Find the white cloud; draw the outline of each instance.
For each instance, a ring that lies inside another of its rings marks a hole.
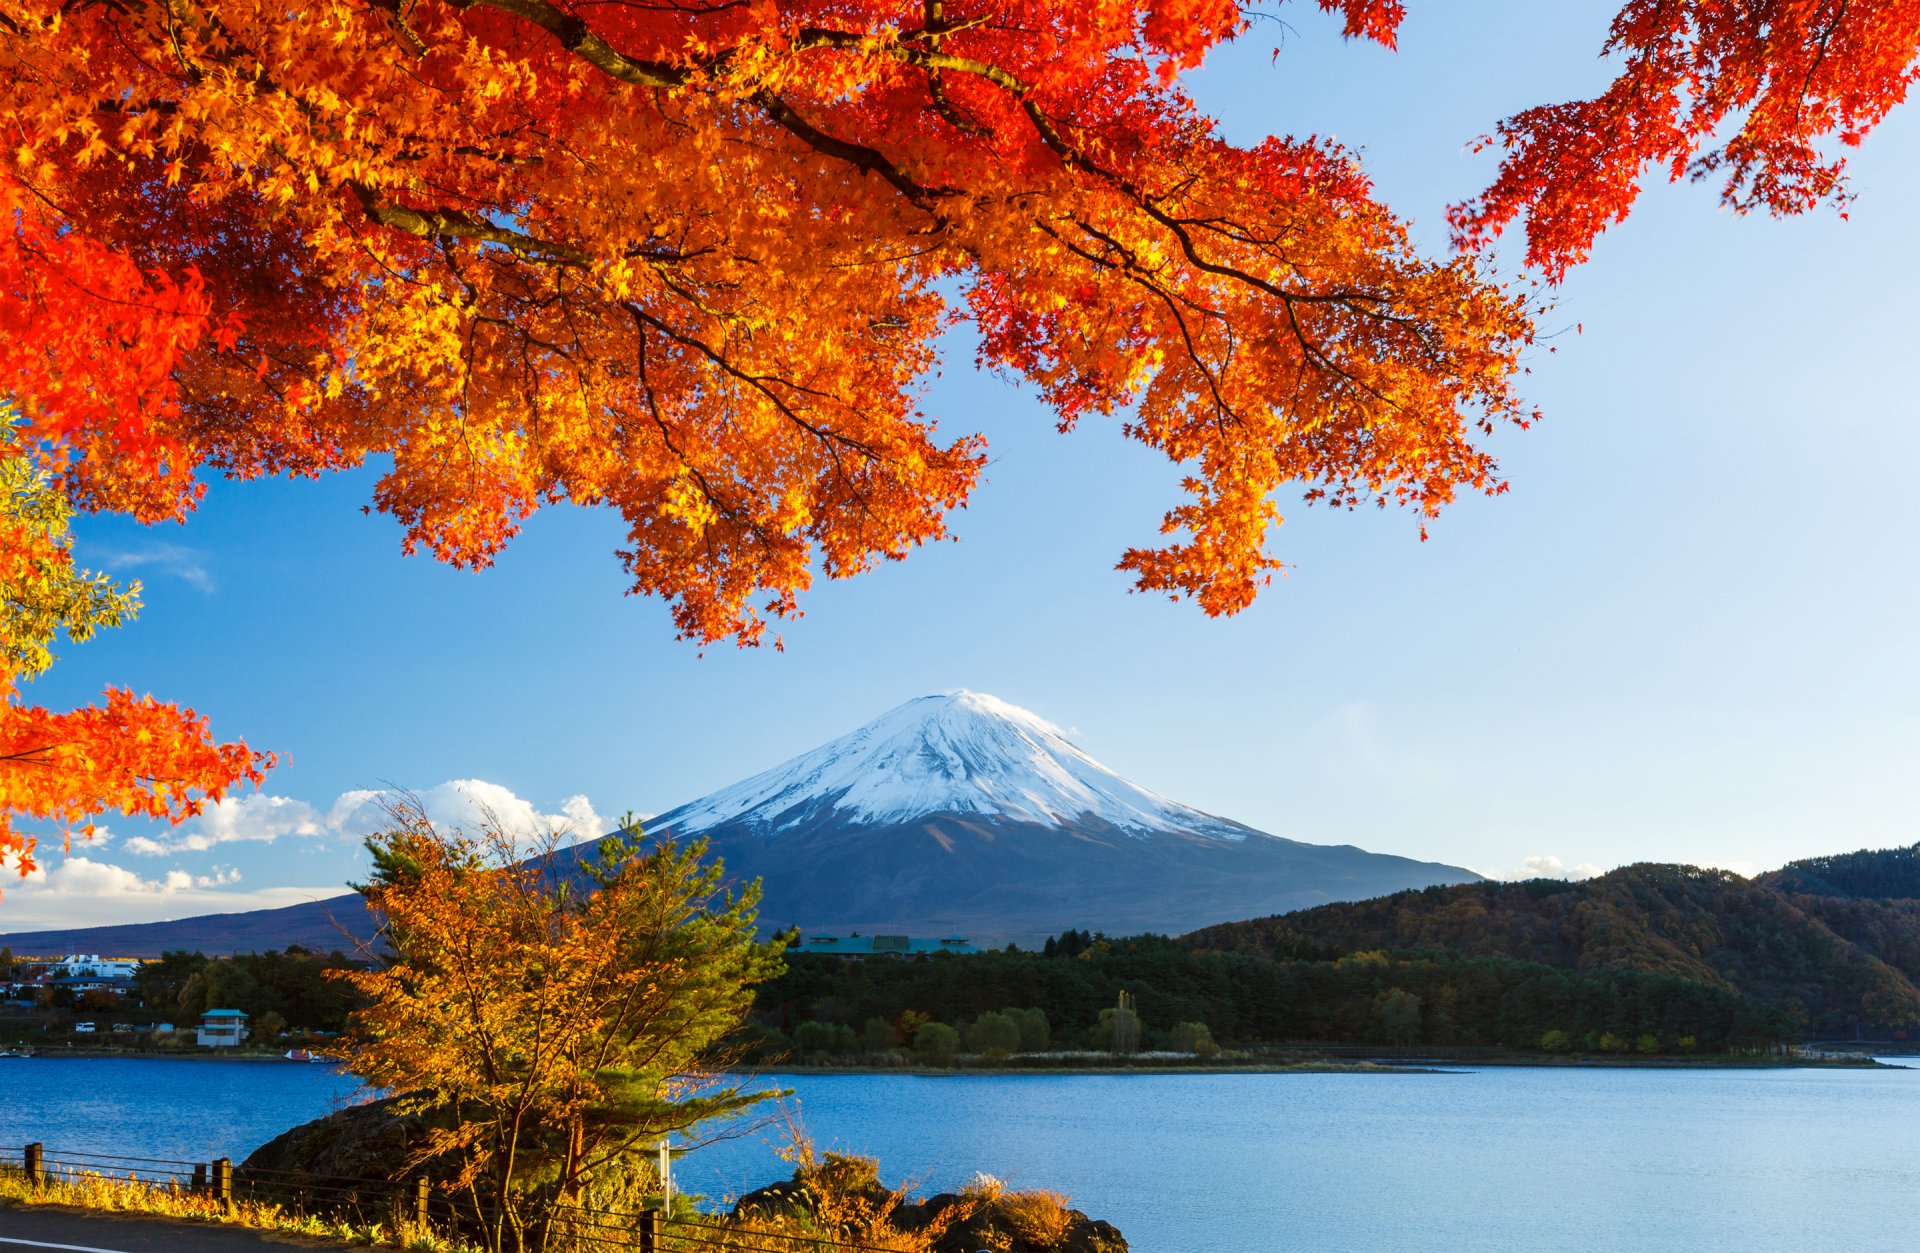
[[[204,593],[212,594],[217,587],[206,566],[204,553],[191,547],[156,541],[125,549],[112,549],[87,544],[82,554],[89,562],[101,566],[110,574],[123,569],[150,567],[162,573],[182,579]]]
[[[17,867],[0,858],[0,929],[9,932],[149,921],[269,908],[341,895],[343,886],[238,888],[242,876],[233,867],[214,865],[202,874],[174,866],[152,876],[84,854],[61,858],[56,850],[43,850],[44,863],[25,879],[17,877]],[[200,817],[178,829],[120,839],[120,848],[143,858],[198,853],[246,842],[270,843],[283,839],[348,841],[372,834],[387,824],[387,803],[408,798],[406,792],[361,790],[345,792],[324,809],[297,799],[271,795],[230,797],[209,806]],[[482,780],[452,780],[410,795],[437,825],[475,830],[491,815],[523,851],[531,849],[550,832],[560,832],[565,843],[600,837],[609,827],[584,794],[565,798],[554,812],[547,812],[501,785]]]
[[[10,900],[16,892],[32,896],[104,898],[149,895],[164,895],[229,886],[239,881],[239,872],[230,867],[215,866],[209,874],[195,875],[180,869],[170,869],[157,879],[147,879],[123,867],[84,856],[70,856],[49,865],[43,864],[13,884],[0,879],[0,890],[7,890]],[[16,874],[17,866],[9,861],[0,863],[0,870],[9,875]]]
[[[0,861],[0,922],[10,932],[167,920],[210,913],[268,909],[342,894],[339,885],[234,890],[242,876],[232,867],[215,866],[208,874],[195,874],[176,867],[150,879],[122,866],[76,855],[39,868],[24,878],[17,877],[17,866]]]
[[[546,813],[502,785],[479,779],[451,780],[420,792],[358,790],[342,794],[327,813],[326,822],[334,831],[361,839],[385,827],[389,805],[409,801],[416,802],[435,825],[475,831],[491,819],[523,846],[531,846],[552,833],[561,833],[564,843],[593,839],[605,833],[610,824],[599,816],[586,795],[574,795],[563,800],[557,813]]]
[[[276,795],[229,797],[210,805],[196,821],[157,837],[137,836],[124,840],[124,847],[132,854],[153,857],[208,850],[234,842],[273,842],[283,837],[361,839],[386,826],[390,805],[409,799],[417,801],[432,821],[445,827],[478,828],[490,814],[520,844],[527,847],[555,830],[574,842],[604,835],[608,826],[584,794],[564,799],[556,813],[547,813],[502,785],[479,779],[451,780],[418,792],[358,789],[340,794],[324,811],[305,801]]]
[[[182,852],[205,852],[220,844],[245,841],[272,842],[284,836],[314,837],[329,834],[323,816],[307,802],[281,796],[258,794],[241,797],[228,796],[208,805],[193,823],[156,839],[144,836],[131,837],[124,843],[128,851],[141,856],[159,856]]]
[[[1510,881],[1544,878],[1578,881],[1592,878],[1604,873],[1604,869],[1591,863],[1582,863],[1569,867],[1558,857],[1547,855],[1537,855],[1525,858],[1520,868],[1504,872],[1492,871],[1479,871],[1492,879]]]

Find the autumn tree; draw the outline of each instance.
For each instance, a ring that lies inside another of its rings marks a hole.
[[[362,890],[392,946],[391,959],[375,969],[333,971],[371,1002],[350,1019],[351,1068],[371,1085],[405,1094],[404,1108],[426,1115],[429,1127],[421,1160],[438,1160],[452,1173],[448,1188],[492,1253],[545,1249],[554,1220],[600,1173],[615,1170],[659,1139],[744,1110],[764,1097],[718,1077],[720,1039],[742,1022],[754,985],[779,971],[779,944],[754,941],[757,887],[723,893],[720,865],[703,861],[704,844],[642,846],[625,836],[607,837],[582,861],[563,856],[551,842],[531,858],[493,821],[474,834],[440,831],[416,807],[401,807],[390,830],[376,838],[376,875]]]
[[[1916,6],[1839,0],[1629,0],[1605,45],[1623,68],[1601,97],[1523,111],[1485,140],[1507,157],[1489,191],[1454,211],[1455,256],[1421,256],[1346,147],[1314,138],[1231,145],[1179,86],[1182,72],[1286,6],[1204,0],[1078,5],[1052,0],[689,0],[661,5],[552,0],[317,0],[297,12],[258,0],[0,0],[0,210],[0,388],[21,405],[17,450],[75,506],[167,520],[192,510],[206,476],[310,475],[377,462],[373,504],[402,524],[406,542],[462,567],[487,565],[533,511],[557,500],[617,509],[629,530],[622,556],[633,591],[667,598],[682,635],[756,643],[821,572],[844,577],[943,537],[983,474],[979,437],[941,430],[919,401],[946,329],[971,324],[980,365],[1035,387],[1063,429],[1102,417],[1180,466],[1185,497],[1160,518],[1161,540],[1119,554],[1136,586],[1228,614],[1246,607],[1279,564],[1268,543],[1285,486],[1336,505],[1403,503],[1425,519],[1461,493],[1503,487],[1484,436],[1532,416],[1515,387],[1533,333],[1531,288],[1498,283],[1477,252],[1524,219],[1529,264],[1555,282],[1632,203],[1648,169],[1723,179],[1729,204],[1790,212],[1845,193],[1836,143],[1855,144],[1905,95],[1920,44]],[[113,807],[178,814],[262,765],[185,714],[110,698],[56,728],[35,711],[17,753],[63,736],[88,763],[65,790],[0,773],[0,809],[74,823]],[[1400,0],[1317,0],[1353,37],[1392,45],[1406,8]]]
[[[631,531],[624,557],[635,590],[666,596],[685,635],[760,639],[765,616],[792,613],[815,568],[846,575],[941,536],[984,465],[978,437],[942,435],[917,403],[942,331],[963,317],[979,332],[981,365],[1029,379],[1068,427],[1088,415],[1125,415],[1125,431],[1186,467],[1189,499],[1164,516],[1165,543],[1121,556],[1139,586],[1235,612],[1270,574],[1274,489],[1293,481],[1334,502],[1401,501],[1431,515],[1461,490],[1498,486],[1477,434],[1528,415],[1512,388],[1531,328],[1524,298],[1492,283],[1474,260],[1422,258],[1345,149],[1316,139],[1232,146],[1178,86],[1178,74],[1248,24],[1233,0],[1085,6],[1046,0],[576,6],[564,0],[321,0],[298,15],[255,0],[6,1],[0,32],[0,110],[12,127],[0,195],[16,226],[0,246],[8,377],[37,441],[76,502],[159,520],[191,509],[201,473],[315,473],[383,458],[376,503],[404,523],[408,541],[459,565],[486,565],[530,512],[556,499],[617,508]],[[1354,34],[1390,39],[1393,21],[1375,0],[1340,0]]]
[[[0,409],[0,866],[26,876],[35,866],[36,833],[19,828],[20,820],[46,820],[58,834],[92,834],[91,816],[108,811],[180,822],[239,782],[258,782],[272,758],[238,743],[216,744],[199,714],[122,689],[109,689],[99,704],[61,713],[28,704],[21,687],[50,666],[60,641],[83,642],[98,628],[119,626],[134,617],[139,605],[139,585],[122,586],[76,565],[71,548],[69,504],[23,450],[12,413]]]
[[[1482,144],[1505,153],[1496,182],[1481,196],[1452,210],[1457,244],[1480,249],[1514,221],[1525,219],[1526,260],[1553,281],[1587,258],[1598,234],[1629,215],[1648,173],[1665,173],[1670,179],[1719,180],[1723,202],[1736,212],[1801,213],[1824,201],[1847,202],[1844,148],[1857,146],[1905,97],[1920,68],[1920,5],[1850,0],[1630,0],[1614,19],[1602,50],[1622,67],[1608,88],[1593,99],[1538,105],[1505,120]]]

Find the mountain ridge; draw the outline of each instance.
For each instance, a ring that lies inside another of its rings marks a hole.
[[[1479,877],[1465,868],[1280,837],[1186,806],[1133,783],[1095,760],[1044,718],[992,697],[962,689],[909,701],[845,735],[661,815],[646,825],[650,836],[705,839],[735,881],[762,880],[762,926],[838,931],[962,934],[981,942],[1036,943],[1067,928],[1174,933],[1213,922]],[[280,909],[159,923],[0,936],[17,947],[60,938],[77,948],[137,953],[160,945],[230,949],[284,946],[334,947],[365,932],[357,897],[343,896]]]
[[[1920,1028],[1920,900],[1878,900],[1800,890],[1809,880],[1777,871],[1749,881],[1724,870],[1641,862],[1580,882],[1541,880],[1444,886],[1202,928],[1183,938],[1196,947],[1256,954],[1282,952],[1305,943],[1347,952],[1441,950],[1535,961],[1578,973],[1620,968],[1669,975],[1729,988],[1786,1011],[1810,1034],[1841,1035],[1860,1029],[1890,1031]]]

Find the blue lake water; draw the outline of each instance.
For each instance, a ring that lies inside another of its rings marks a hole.
[[[1065,1190],[1077,1206],[1120,1227],[1137,1253],[1426,1250],[1642,1251],[1898,1250],[1920,1243],[1920,1071],[1467,1069],[1442,1075],[920,1076],[778,1076],[818,1144],[878,1155],[885,1177],[929,1190],[954,1187],[981,1170],[1019,1186]],[[353,1083],[320,1067],[250,1063],[41,1059],[0,1062],[0,1144],[202,1160],[233,1155],[352,1098]],[[682,1185],[718,1199],[786,1174],[767,1127],[698,1149],[678,1165]]]

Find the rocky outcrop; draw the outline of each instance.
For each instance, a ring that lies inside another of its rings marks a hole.
[[[895,1196],[876,1181],[861,1181],[841,1190],[842,1201],[871,1213],[890,1212],[891,1223],[902,1232],[942,1229],[932,1245],[933,1253],[1126,1253],[1129,1245],[1117,1227],[1065,1206],[1054,1194],[993,1192],[969,1195],[944,1193],[916,1202],[895,1203]],[[742,1196],[733,1209],[734,1217],[800,1215],[817,1219],[815,1186],[802,1171],[794,1180],[777,1183]]]
[[[337,1194],[389,1183],[397,1186],[419,1171],[409,1167],[425,1131],[420,1117],[399,1112],[396,1097],[342,1110],[289,1130],[255,1150],[235,1169],[235,1186],[256,1195],[277,1196],[298,1191],[314,1195]]]
[[[1063,1198],[1045,1192],[1011,1193],[995,1185],[959,1194],[946,1193],[911,1202],[880,1184],[871,1160],[827,1154],[821,1164],[739,1198],[733,1217],[805,1216],[818,1225],[821,1195],[832,1195],[838,1212],[886,1216],[900,1232],[940,1232],[931,1245],[932,1253],[1128,1253],[1128,1245],[1116,1227],[1065,1206]],[[235,1171],[235,1189],[251,1196],[288,1202],[314,1202],[361,1211],[370,1218],[409,1204],[414,1180],[422,1171],[413,1163],[427,1128],[419,1116],[400,1112],[395,1098],[343,1110],[295,1128],[256,1149]]]

